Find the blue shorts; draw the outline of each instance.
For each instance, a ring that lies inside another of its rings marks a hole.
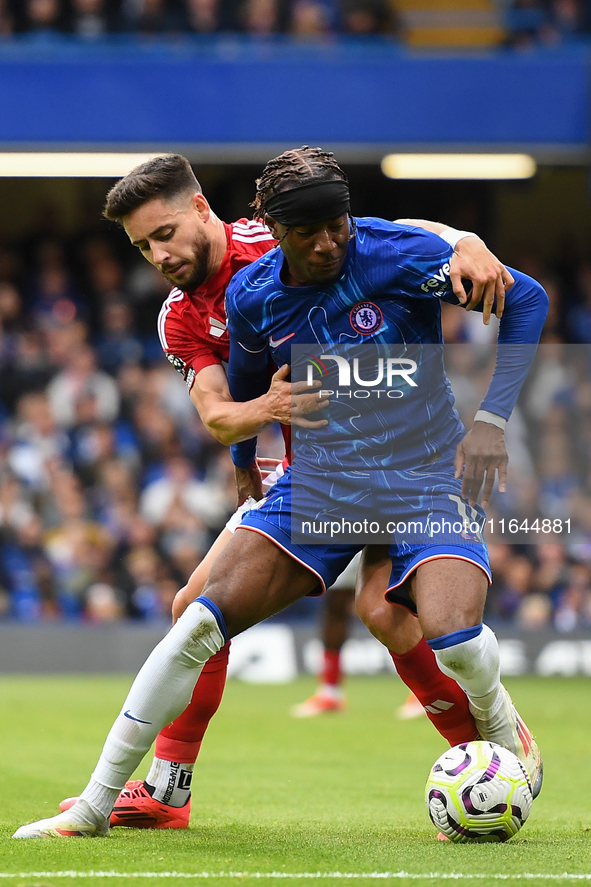
[[[294,544],[291,539],[291,475],[288,468],[285,473],[272,488],[268,495],[249,510],[244,513],[239,527],[257,532],[267,537],[295,560],[307,567],[319,579],[320,587],[309,595],[314,596],[322,594],[331,586],[345,569],[356,554],[364,548],[362,544],[354,545],[311,544],[307,545]]]
[[[410,595],[410,585],[407,581],[415,570],[422,564],[432,560],[444,558],[460,560],[471,563],[483,570],[490,585],[492,578],[487,549],[485,544],[472,545],[468,544],[455,546],[450,544],[439,545],[407,546],[390,546],[389,551],[392,561],[392,568],[388,588],[385,595],[387,601],[404,607],[416,616],[416,606]]]
[[[306,567],[318,577],[321,587],[317,593],[322,593],[333,584],[358,551],[364,547],[365,543],[332,544],[327,542],[297,544],[292,541],[292,519],[301,521],[302,515],[294,513],[292,498],[292,471],[288,468],[266,497],[244,515],[240,527],[261,533]],[[389,516],[395,520],[409,514],[409,502],[417,498],[430,502],[432,519],[458,520],[458,498],[461,491],[461,481],[453,478],[453,467],[443,463],[435,467],[414,471],[389,472],[388,485],[380,484],[380,476],[383,472],[370,472],[372,495],[389,500]],[[480,540],[469,537],[458,541],[446,539],[419,540],[411,542],[390,539],[388,549],[392,562],[392,570],[386,598],[391,602],[400,604],[417,613],[404,582],[420,564],[439,558],[455,558],[473,563],[483,570],[490,582],[490,569],[486,545]],[[306,504],[306,517],[310,515],[310,501],[323,481],[316,476],[309,481],[310,494]],[[386,544],[386,539],[375,538],[375,544]],[[367,484],[360,497],[367,498]],[[322,504],[327,496],[319,496],[317,501]],[[480,519],[484,519],[484,512],[478,507]],[[396,493],[391,488],[392,481],[396,481]],[[429,499],[429,489],[435,492]],[[298,473],[298,486],[302,480]]]

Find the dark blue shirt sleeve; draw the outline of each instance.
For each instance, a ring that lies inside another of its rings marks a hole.
[[[516,280],[514,285],[507,291],[503,316],[500,323],[495,371],[486,395],[479,408],[509,419],[536,353],[538,342],[547,316],[549,301],[546,292],[538,282],[526,275],[513,269],[509,269]],[[482,310],[482,304],[475,310]]]
[[[229,391],[236,402],[246,402],[262,395],[269,389],[269,352],[266,343],[256,338],[251,326],[236,306],[236,297],[240,297],[240,275],[236,275],[229,285],[226,298],[226,311],[230,343],[230,351],[227,372]],[[230,446],[233,463],[240,468],[249,468],[255,460],[257,437]]]
[[[269,356],[268,349],[255,353],[247,351],[242,345],[230,337],[230,354],[227,373],[230,393],[236,402],[245,402],[265,394],[269,386]],[[233,462],[239,468],[249,468],[255,460],[257,437],[232,445],[230,449]]]

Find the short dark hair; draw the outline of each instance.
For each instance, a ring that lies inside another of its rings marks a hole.
[[[124,217],[150,200],[157,198],[170,200],[185,192],[202,193],[202,189],[187,159],[180,154],[168,154],[155,157],[139,165],[116,183],[108,193],[102,215],[109,220],[121,222]]]
[[[302,146],[301,148],[289,150],[269,161],[266,165],[261,176],[256,182],[256,197],[252,204],[254,219],[264,219],[266,211],[266,203],[274,194],[316,181],[348,181],[347,177],[334,158],[334,154],[317,147]]]

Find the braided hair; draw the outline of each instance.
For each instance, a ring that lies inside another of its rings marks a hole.
[[[261,176],[256,182],[256,198],[251,204],[254,210],[253,219],[264,221],[267,201],[275,194],[312,181],[348,181],[347,177],[336,161],[332,152],[324,151],[318,147],[301,146],[301,148],[289,150],[269,161],[266,165]]]

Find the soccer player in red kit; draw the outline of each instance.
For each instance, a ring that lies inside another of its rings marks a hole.
[[[224,306],[225,289],[235,273],[277,245],[269,230],[259,222],[243,219],[228,225],[213,213],[187,160],[175,154],[158,157],[144,163],[114,185],[108,195],[104,215],[122,224],[135,247],[174,285],[160,312],[157,331],[169,362],[183,375],[191,398],[208,430],[226,446],[255,436],[270,422],[316,427],[325,423],[320,412],[327,403],[319,392],[311,393],[305,383],[289,384],[287,365],[273,374],[267,394],[246,403],[236,403],[231,399],[223,365],[228,358],[229,345]],[[128,782],[116,801],[109,824],[143,828],[186,828],[189,820],[191,775],[208,723],[220,704],[226,677],[229,649],[228,643],[206,663],[187,709],[157,736],[153,763],[145,781]],[[476,732],[464,692],[439,670],[433,654],[420,634],[408,638],[396,652],[388,645],[400,675],[424,705],[445,699],[447,708],[435,707],[430,719],[450,744],[475,738]],[[460,296],[461,276],[475,279],[476,301],[484,297],[489,313],[494,297],[502,304],[503,279],[510,285],[510,276],[477,237],[464,239],[465,258],[459,257],[455,273]],[[176,620],[191,601],[200,595],[215,557],[228,541],[236,520],[232,519],[174,601],[173,616]],[[262,477],[256,464],[242,475],[237,470],[238,502],[242,502],[241,488],[256,488],[262,496]],[[376,562],[365,578],[381,588],[384,580]],[[426,222],[439,234],[447,228]],[[61,810],[68,809],[74,798],[61,803]]]

